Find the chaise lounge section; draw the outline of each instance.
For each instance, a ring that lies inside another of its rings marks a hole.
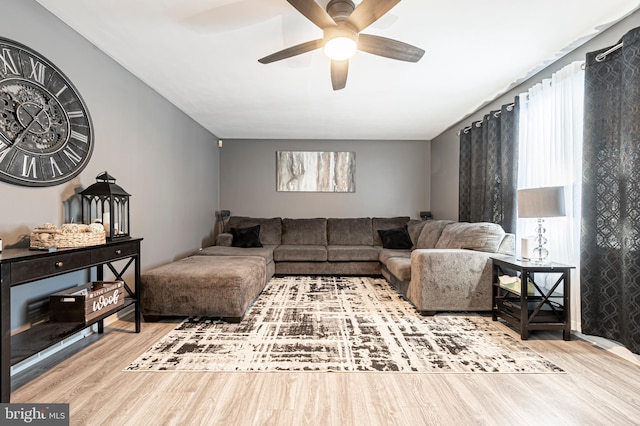
[[[202,256],[191,256],[151,270],[141,275],[142,296],[141,305],[145,321],[154,321],[163,316],[199,316],[220,317],[230,322],[240,322],[248,308],[261,292],[266,282],[266,271],[264,258],[257,256],[222,256],[218,257]]]

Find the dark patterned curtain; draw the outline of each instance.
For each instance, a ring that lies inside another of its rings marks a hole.
[[[596,57],[611,48],[587,54],[585,74],[585,120],[583,158],[583,179],[581,257],[582,332],[586,334],[601,336],[621,343],[634,353],[640,353],[640,28],[635,28],[621,39],[622,47],[610,52],[604,59]]]
[[[459,221],[470,222],[490,222],[500,224],[506,232],[516,232],[516,207],[518,148],[518,99],[516,103],[502,106],[501,110],[489,112],[481,122],[475,122],[460,132],[459,195]]]

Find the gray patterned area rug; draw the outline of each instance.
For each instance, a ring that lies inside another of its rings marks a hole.
[[[489,318],[478,315],[439,315],[424,318],[381,278],[357,277],[300,277],[288,276],[271,280],[240,324],[228,324],[205,318],[189,318],[128,366],[124,371],[330,371],[343,372],[366,371],[391,371],[429,373],[555,373],[564,371],[530,349],[519,340],[498,329]]]

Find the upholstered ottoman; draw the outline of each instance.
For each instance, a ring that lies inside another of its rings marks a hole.
[[[257,297],[265,286],[265,258],[256,256],[191,256],[150,270],[141,274],[141,305],[142,313],[146,321],[155,321],[161,316],[200,316],[221,317],[228,321],[239,322],[250,305]]]

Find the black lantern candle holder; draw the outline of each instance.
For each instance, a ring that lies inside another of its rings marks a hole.
[[[126,238],[130,238],[130,224],[129,201],[130,195],[125,190],[115,183],[116,179],[109,175],[106,171],[95,178],[97,182],[80,192],[82,199],[82,220],[84,224],[97,223],[102,223],[105,229],[107,240],[111,240]]]

